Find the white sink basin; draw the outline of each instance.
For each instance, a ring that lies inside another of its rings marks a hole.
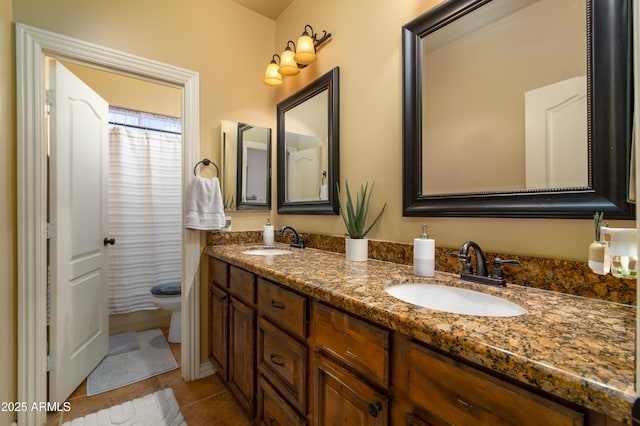
[[[401,284],[391,286],[385,289],[390,295],[406,302],[432,309],[453,313],[480,316],[507,317],[521,315],[527,313],[526,309],[512,302],[502,298],[471,290],[450,286],[426,284]]]
[[[253,255],[268,256],[283,255],[290,254],[292,251],[282,249],[270,248],[256,248],[254,249],[250,249],[240,252],[243,254]]]

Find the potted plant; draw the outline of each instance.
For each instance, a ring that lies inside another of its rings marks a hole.
[[[354,205],[349,188],[348,181],[345,182],[346,192],[346,204],[344,208],[339,199],[340,212],[346,227],[348,236],[346,239],[346,256],[348,260],[359,261],[365,261],[368,257],[368,239],[365,238],[368,233],[379,220],[386,207],[386,202],[371,224],[367,226],[366,222],[373,185],[369,188],[368,183],[361,185],[360,192],[356,193],[356,199]],[[338,196],[340,198],[340,192],[339,187],[337,184]]]

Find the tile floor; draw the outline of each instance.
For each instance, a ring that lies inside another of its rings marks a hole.
[[[215,374],[199,380],[188,382],[183,381],[177,369],[134,384],[90,397],[86,397],[86,379],[68,399],[72,409],[68,412],[50,413],[47,418],[46,426],[56,426],[79,417],[146,395],[168,387],[172,388],[186,422],[190,426],[239,426],[252,424],[243,412],[226,386]],[[180,364],[180,344],[169,343],[176,361]],[[164,330],[166,336],[168,330]]]

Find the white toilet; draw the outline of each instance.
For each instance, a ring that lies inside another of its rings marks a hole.
[[[172,312],[169,332],[168,341],[172,343],[181,343],[181,283],[172,283],[170,284],[158,284],[151,288],[151,294],[153,303],[160,308],[168,310]]]

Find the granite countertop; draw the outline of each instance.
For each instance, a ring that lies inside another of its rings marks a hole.
[[[255,244],[207,246],[204,253],[288,286],[294,290],[348,311],[450,353],[562,398],[624,422],[630,423],[631,406],[634,400],[636,307],[618,304],[515,285],[499,288],[460,281],[457,275],[438,272],[434,278],[415,278],[412,266],[373,260],[362,262],[347,261],[344,255],[315,249],[291,249],[291,254],[275,256],[262,256],[243,254],[244,249],[263,247]],[[425,308],[398,300],[384,291],[386,286],[408,281],[437,283],[467,288],[499,296],[512,301],[527,309],[529,313],[514,317],[481,317],[448,313]],[[281,243],[276,247],[290,249]]]

